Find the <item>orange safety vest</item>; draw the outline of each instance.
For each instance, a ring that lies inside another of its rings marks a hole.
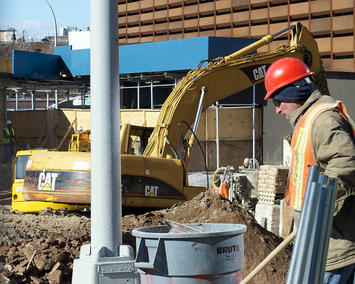
[[[294,131],[291,144],[292,159],[285,199],[288,206],[290,206],[299,211],[302,209],[302,206],[306,188],[309,171],[309,165],[315,165],[316,161],[311,143],[311,131],[314,120],[324,111],[337,108],[343,113],[348,120],[354,131],[354,125],[351,119],[346,112],[344,105],[341,101],[338,101],[334,103],[325,102],[327,103],[319,103],[311,106],[296,125]]]

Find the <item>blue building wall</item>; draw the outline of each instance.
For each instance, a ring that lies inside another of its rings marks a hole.
[[[234,38],[204,37],[196,38],[175,40],[119,46],[119,70],[120,74],[173,71],[189,70],[194,68],[203,60],[210,60],[219,57],[228,55],[254,42],[254,39]],[[59,46],[55,48],[55,55],[25,52],[14,53],[14,63],[13,75],[16,77],[22,77],[40,79],[44,79],[47,75],[49,79],[53,79],[55,75],[59,76],[59,72],[69,70],[73,76],[83,76],[90,75],[90,49],[72,50],[71,46]]]

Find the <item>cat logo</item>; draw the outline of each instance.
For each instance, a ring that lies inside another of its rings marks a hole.
[[[258,67],[254,69],[253,68],[253,72],[254,80],[257,81],[265,77],[266,71],[266,65],[263,65]]]
[[[55,191],[56,178],[58,177],[58,173],[54,173],[48,172],[47,174],[44,170],[39,174],[38,183],[38,190],[49,191]]]
[[[158,193],[158,186],[152,186],[146,185],[145,188],[145,196],[150,197],[157,197]]]

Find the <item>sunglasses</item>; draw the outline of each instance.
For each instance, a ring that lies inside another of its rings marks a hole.
[[[281,101],[276,99],[272,99],[272,101],[275,106],[276,107],[280,107],[281,103]]]

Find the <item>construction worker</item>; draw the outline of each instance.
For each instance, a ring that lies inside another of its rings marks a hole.
[[[3,141],[5,148],[5,161],[6,163],[10,162],[12,158],[16,153],[16,140],[15,131],[13,127],[12,128],[12,123],[9,119],[8,121],[7,119],[5,127],[3,130]]]
[[[351,119],[347,114],[344,106],[341,101],[336,101],[329,96],[322,95],[315,87],[313,81],[313,73],[308,66],[298,59],[287,57],[276,61],[268,68],[265,78],[266,95],[265,100],[271,99],[276,107],[276,113],[284,115],[293,128],[293,135],[291,144],[292,158],[290,172],[285,197],[286,204],[292,207],[298,215],[301,210],[309,169],[308,165],[315,165],[321,168],[323,174],[333,178],[338,178],[338,185],[334,211],[333,226],[329,245],[324,283],[354,283],[355,256],[355,149],[354,126]]]

